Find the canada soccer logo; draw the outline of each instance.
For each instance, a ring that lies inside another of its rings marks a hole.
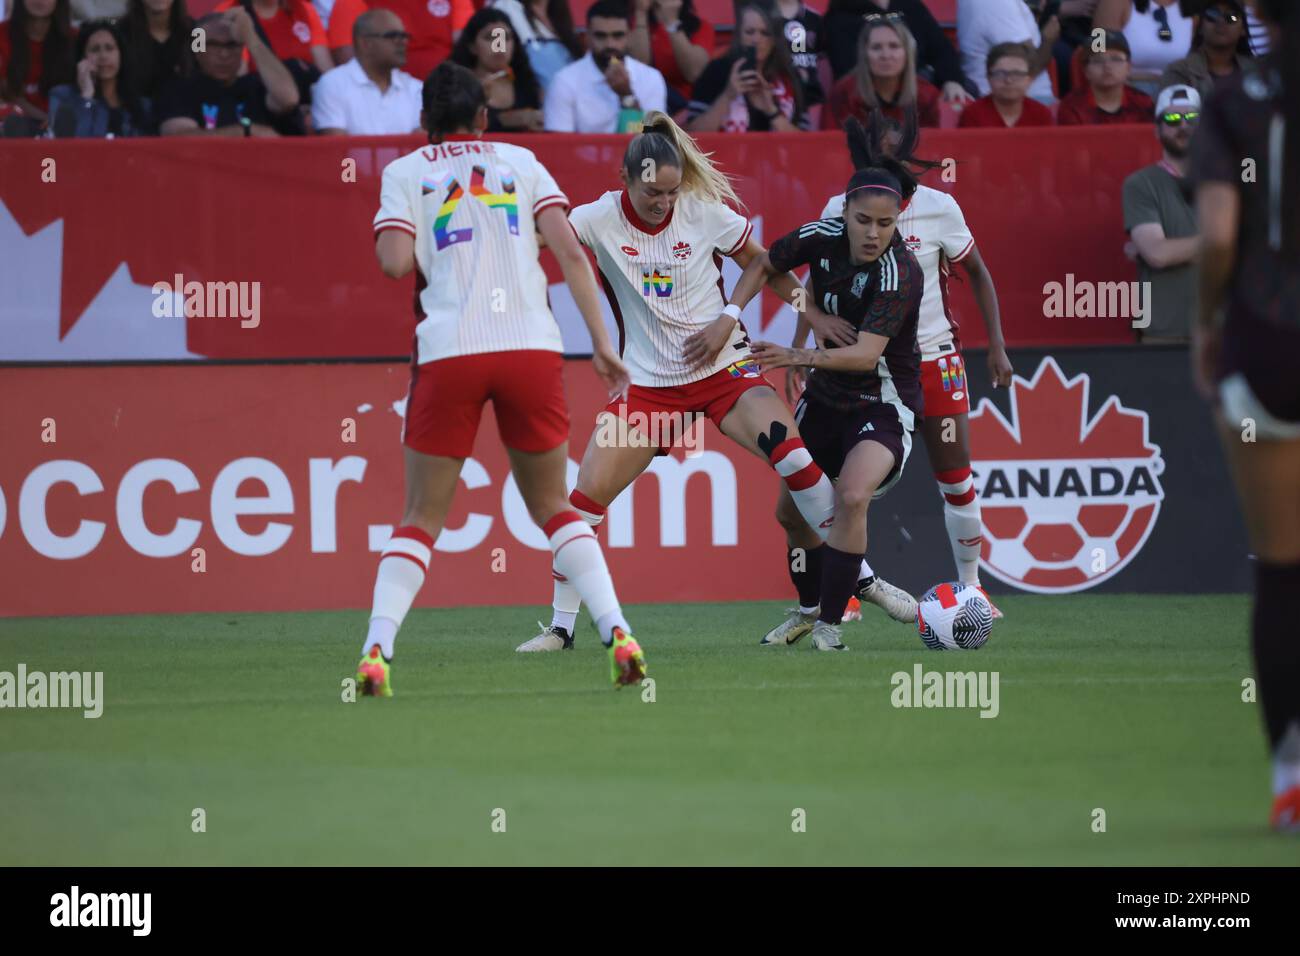
[[[1067,381],[1053,357],[1044,358],[1030,381],[1016,375],[1011,386],[1009,422],[988,399],[982,399],[969,419],[973,469],[980,496],[985,536],[981,548],[982,566],[999,580],[1024,590],[1041,593],[1066,593],[1088,589],[1114,576],[1140,551],[1155,525],[1164,493],[1159,478],[1165,468],[1159,447],[1148,442],[1148,413],[1124,407],[1114,394],[1089,421],[1089,377],[1083,373]]]
[[[295,21],[292,26],[292,31],[295,37],[301,42],[306,44],[310,43],[311,37],[311,33],[309,25],[305,22],[301,21]]]
[[[686,260],[692,253],[692,249],[689,243],[683,241],[675,244],[672,251],[675,258],[679,260]]]
[[[431,15],[437,17],[447,17],[451,12],[451,4],[446,0],[428,0],[427,9]]]

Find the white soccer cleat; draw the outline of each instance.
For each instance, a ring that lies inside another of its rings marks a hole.
[[[563,628],[552,625],[548,626],[538,622],[538,626],[543,629],[538,635],[516,648],[517,652],[545,652],[572,649],[574,644],[573,637]]]
[[[917,619],[917,600],[906,592],[876,576],[869,585],[858,590],[857,594],[860,600],[874,604],[879,607],[893,620],[904,623],[915,623]]]
[[[768,632],[760,642],[760,646],[786,646],[794,644],[812,630],[817,618],[817,611],[805,615],[797,608],[793,608],[788,611],[786,619]]]
[[[818,619],[812,629],[812,644],[819,651],[843,651],[848,649],[840,639],[840,626],[828,624]]]

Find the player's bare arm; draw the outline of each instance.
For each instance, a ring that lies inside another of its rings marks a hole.
[[[994,387],[1010,387],[1014,370],[1007,354],[1000,318],[1000,309],[992,277],[977,248],[973,246],[969,253],[960,261],[970,281],[973,294],[988,332],[988,351],[987,360],[991,380]]]

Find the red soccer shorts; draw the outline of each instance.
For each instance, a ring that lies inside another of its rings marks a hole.
[[[541,350],[521,350],[457,356],[413,367],[403,432],[404,445],[427,455],[463,458],[471,455],[484,403],[492,401],[501,439],[508,448],[524,452],[546,452],[568,440],[569,424],[563,384],[563,358],[561,353]]]
[[[744,393],[755,387],[772,387],[765,377],[757,371],[757,363],[751,359],[744,359],[701,380],[684,385],[657,387],[632,385],[626,399],[614,398],[604,410],[626,419],[634,415],[644,421],[655,422],[654,413],[669,413],[673,421],[684,422],[687,415],[702,414],[720,428],[723,420]],[[646,436],[654,440],[661,437],[657,434]],[[673,440],[680,439],[680,434],[674,433]],[[666,449],[660,444],[661,452],[666,453]]]
[[[924,403],[924,416],[928,418],[941,418],[965,414],[970,411],[969,391],[963,359],[959,351],[954,350],[935,359],[921,362],[921,380]]]

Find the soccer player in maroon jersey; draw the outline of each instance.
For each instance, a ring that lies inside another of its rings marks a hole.
[[[825,544],[812,550],[821,573],[793,574],[802,605],[785,622],[763,637],[763,645],[790,645],[809,633],[818,650],[843,650],[839,628],[845,607],[856,589],[867,543],[867,512],[871,500],[884,494],[901,477],[923,409],[917,330],[924,284],[922,268],[896,228],[901,206],[915,189],[915,181],[898,162],[885,156],[878,165],[858,169],[847,184],[843,218],[812,221],[781,238],[746,268],[732,295],[732,304],[743,308],[770,274],[809,265],[812,300],[822,311],[845,319],[856,333],[849,345],[829,339],[821,349],[786,348],[761,341],[751,348],[764,369],[802,366],[813,369],[794,416],[814,461],[835,480],[835,521]],[[860,125],[852,124],[858,135],[865,135]]]
[[[1261,59],[1260,70],[1220,81],[1206,103],[1193,144],[1193,175],[1201,236],[1199,313],[1193,339],[1194,374],[1202,391],[1216,406],[1216,420],[1240,497],[1256,565],[1252,640],[1259,692],[1273,763],[1272,827],[1281,830],[1300,830],[1300,639],[1294,603],[1300,591],[1300,379],[1294,364],[1300,352],[1300,4],[1293,0],[1254,0],[1254,8],[1269,30],[1272,52]]]

